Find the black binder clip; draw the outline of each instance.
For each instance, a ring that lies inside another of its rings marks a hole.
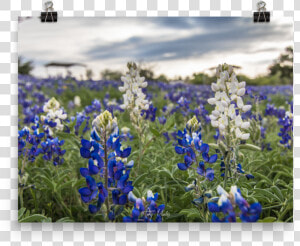
[[[254,22],[270,22],[270,12],[267,12],[265,7],[266,5],[267,4],[263,1],[259,1],[257,4],[257,6],[258,12],[254,12],[254,14],[253,18]]]
[[[46,12],[41,12],[41,22],[57,22],[57,12],[54,12],[53,3],[52,1],[48,1],[46,2],[45,3],[45,8]]]

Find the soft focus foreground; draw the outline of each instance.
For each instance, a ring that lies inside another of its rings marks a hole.
[[[38,79],[28,76],[19,76],[19,222],[109,222],[267,222],[293,222],[293,133],[292,86],[248,86],[246,81],[240,81],[233,68],[225,64],[218,66],[216,73],[216,80],[211,86],[145,81],[134,63],[129,63],[127,73],[118,81],[79,81],[74,78],[58,78]]]

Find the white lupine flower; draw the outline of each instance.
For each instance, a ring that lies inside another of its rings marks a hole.
[[[224,115],[222,115],[219,119],[219,126],[220,130],[225,130],[225,129],[228,125],[228,118]]]
[[[246,92],[245,88],[246,84],[244,81],[239,83],[233,70],[231,66],[225,65],[219,65],[217,69],[217,76],[218,78],[216,83],[212,83],[211,87],[215,94],[214,98],[208,98],[208,103],[215,106],[215,108],[210,115],[211,123],[212,127],[218,127],[221,135],[227,134],[226,128],[230,126],[229,132],[235,132],[236,138],[244,140],[248,139],[250,135],[249,133],[245,133],[240,129],[247,130],[250,126],[250,122],[243,122],[241,115],[237,115],[236,110],[240,108],[239,113],[247,111],[251,109],[251,105],[244,105],[242,97]]]
[[[65,120],[67,118],[67,114],[62,111],[64,110],[60,109],[56,111],[56,114],[57,118],[62,119],[60,120]]]
[[[212,121],[214,121],[218,119],[218,116],[216,116],[212,114],[209,116]]]
[[[228,113],[228,114],[232,120],[236,118],[236,110],[234,104],[232,104],[229,106]]]
[[[215,92],[218,91],[220,89],[218,85],[216,83],[212,83],[211,88],[213,89],[211,90]]]
[[[246,82],[244,81],[242,82],[241,82],[238,84],[239,88],[245,88],[246,84]]]
[[[217,117],[220,115],[220,112],[216,110],[213,110],[212,112],[212,116],[213,115]]]
[[[216,104],[215,110],[219,111],[220,112],[224,112],[225,108],[224,107],[220,101],[217,101]]]
[[[218,184],[217,191],[219,195],[224,195],[226,197],[230,195],[219,185]]]
[[[250,125],[250,122],[244,122],[241,124],[241,128],[244,129],[249,129]]]
[[[235,125],[236,127],[240,127],[242,124],[242,119],[240,115],[238,115],[235,120]]]
[[[209,98],[208,101],[208,103],[212,105],[216,104],[216,101],[218,101],[214,98]]]
[[[55,111],[59,109],[60,105],[58,101],[53,97],[48,101],[48,103],[47,101],[43,107],[43,111],[45,112],[49,112],[51,110]]]
[[[144,109],[147,110],[149,107],[149,103],[147,99],[146,101],[146,95],[142,92],[142,88],[146,88],[148,84],[145,80],[145,78],[140,76],[136,66],[134,63],[128,63],[129,72],[124,76],[121,77],[121,79],[124,83],[124,85],[118,88],[122,93],[126,92],[123,96],[124,101],[122,105],[121,106],[122,109],[130,109],[138,115],[139,115],[140,111]]]
[[[64,127],[64,126],[62,123],[63,120],[67,119],[67,115],[61,107],[60,109],[60,105],[58,101],[53,97],[48,102],[47,101],[43,107],[44,112],[48,113],[46,115],[42,115],[41,118],[42,122],[45,122],[46,120],[49,122],[51,121],[56,123],[55,129],[59,131],[62,131]],[[49,131],[49,135],[51,136],[53,135],[53,131],[49,125],[46,125],[45,124],[44,129]]]
[[[79,96],[75,96],[74,99],[74,105],[78,107],[82,106],[81,105],[81,98]]]
[[[242,88],[238,90],[237,93],[238,96],[244,96],[245,94],[245,88]]]
[[[236,128],[235,132],[236,136],[238,139],[247,140],[250,136],[250,134],[248,133],[242,133],[240,129],[238,128]]]
[[[242,108],[244,105],[243,101],[241,97],[237,97],[237,104],[238,108]]]
[[[242,111],[245,112],[249,111],[252,107],[252,105],[245,105],[242,107]]]
[[[218,127],[219,126],[219,122],[214,120],[211,120],[211,123],[213,127]]]

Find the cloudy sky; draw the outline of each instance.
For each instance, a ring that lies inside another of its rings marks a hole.
[[[252,18],[223,17],[203,17],[137,18],[86,18],[59,18],[57,23],[42,23],[36,18],[23,21],[19,25],[19,54],[26,59],[33,60],[35,65],[34,75],[44,77],[48,74],[53,75],[57,73],[64,73],[63,69],[57,70],[53,68],[45,69],[44,64],[51,62],[83,63],[94,72],[95,78],[99,78],[100,71],[107,68],[120,70],[125,73],[127,61],[141,62],[152,67],[157,75],[163,73],[172,78],[179,76],[185,77],[196,72],[209,72],[208,69],[224,62],[241,66],[241,72],[251,77],[261,74],[266,73],[268,67],[286,47],[293,44],[293,28],[291,19],[284,18],[276,19],[272,18],[270,23],[253,23]],[[75,67],[70,70],[75,75],[85,74],[85,68]]]

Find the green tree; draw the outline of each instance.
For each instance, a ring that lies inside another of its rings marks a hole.
[[[215,77],[211,77],[205,73],[194,73],[192,77],[189,82],[192,84],[205,85],[211,84],[211,82],[215,81]]]
[[[275,76],[275,75],[279,76],[280,80],[281,80],[281,84],[292,84],[293,82],[293,48],[291,47],[287,47],[285,50],[285,52],[281,54],[280,55],[269,68],[269,75],[271,76]]]
[[[18,73],[21,74],[26,75],[30,75],[30,74],[34,67],[33,64],[33,62],[31,61],[24,62],[22,57],[18,57]]]
[[[90,69],[86,69],[86,78],[89,80],[91,80],[93,76],[93,71]]]
[[[104,80],[110,80],[119,81],[121,79],[122,73],[119,71],[109,70],[111,69],[105,69],[105,70],[101,72],[101,78]]]
[[[168,83],[169,81],[166,75],[162,74],[160,75],[155,79],[158,81]]]

